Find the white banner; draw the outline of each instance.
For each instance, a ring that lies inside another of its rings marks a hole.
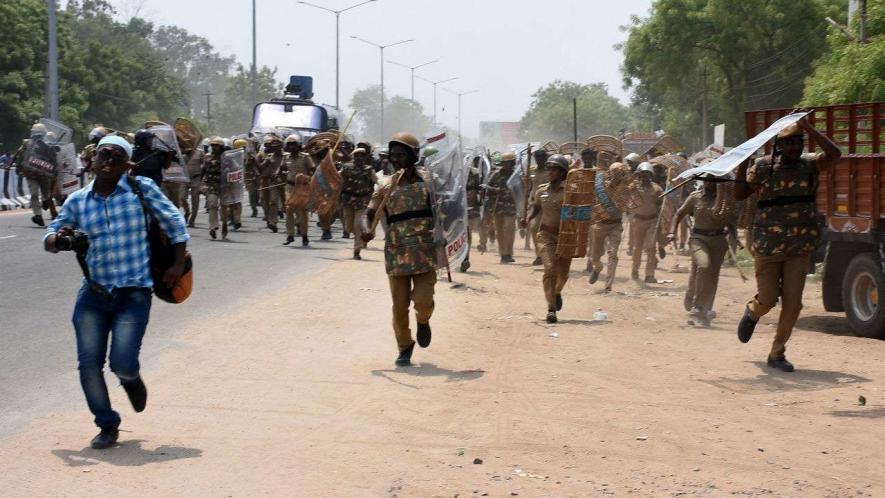
[[[445,268],[447,259],[449,267],[457,267],[466,258],[468,249],[467,236],[467,199],[466,195],[467,169],[464,164],[456,141],[445,139],[433,143],[440,151],[429,158],[431,162],[426,165],[433,204],[436,238],[444,246],[439,258],[440,269]]]
[[[773,138],[783,129],[808,115],[811,111],[791,114],[776,121],[765,130],[759,134],[727,152],[713,161],[701,166],[690,169],[677,176],[676,180],[683,180],[703,174],[709,174],[717,177],[721,177],[729,174],[767,142]]]

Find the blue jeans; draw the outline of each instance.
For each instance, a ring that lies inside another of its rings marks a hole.
[[[110,368],[123,384],[139,378],[139,352],[148,321],[151,304],[151,289],[134,287],[115,289],[110,296],[104,296],[85,285],[79,291],[72,319],[76,334],[80,382],[96,425],[101,428],[117,427],[120,423],[120,415],[112,409],[103,372],[104,363],[107,352],[109,335],[112,336],[110,352]]]

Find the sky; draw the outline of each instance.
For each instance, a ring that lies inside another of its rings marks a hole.
[[[412,66],[436,59],[440,61],[417,70],[416,74],[431,80],[458,79],[437,86],[438,121],[456,130],[458,121],[457,97],[441,89],[445,87],[458,92],[479,91],[462,97],[463,135],[478,137],[479,121],[518,121],[531,103],[533,92],[557,79],[588,83],[605,82],[611,94],[626,103],[630,97],[622,87],[620,68],[623,55],[612,47],[627,37],[618,27],[629,23],[630,15],[646,16],[653,0],[542,0],[375,0],[340,15],[340,53],[341,105],[345,108],[355,90],[380,82],[380,50],[350,37],[357,36],[384,45],[408,39],[415,41],[386,49],[384,58]],[[335,15],[291,0],[257,0],[257,64],[278,68],[277,77],[284,82],[290,74],[313,75],[315,102],[335,105]],[[123,20],[135,14],[160,24],[175,24],[209,40],[220,53],[234,56],[246,66],[251,63],[251,0],[110,0]],[[410,96],[410,70],[384,63],[385,93]],[[414,96],[431,116],[433,112],[433,85],[416,79]],[[361,0],[311,0],[315,4],[340,11]]]

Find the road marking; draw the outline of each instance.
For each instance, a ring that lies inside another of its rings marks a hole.
[[[0,236],[0,240],[4,239],[8,239],[13,238],[18,236],[16,235],[10,235],[6,236]]]

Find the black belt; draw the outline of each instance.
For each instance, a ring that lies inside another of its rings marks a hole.
[[[797,196],[782,196],[758,201],[757,206],[759,208],[765,208],[778,206],[782,206],[799,203],[814,203],[816,199],[814,195],[801,195]]]
[[[409,211],[393,215],[388,215],[387,220],[388,224],[391,224],[403,221],[419,218],[433,218],[433,213],[431,209],[425,209],[421,210]]]
[[[692,228],[692,234],[706,236],[721,236],[727,234],[727,229],[723,228],[724,229],[714,229],[704,230],[706,229]]]

